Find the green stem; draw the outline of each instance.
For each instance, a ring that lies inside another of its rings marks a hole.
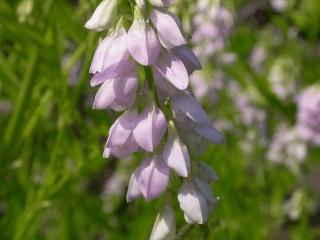
[[[37,50],[33,47],[30,54],[30,58],[28,62],[29,63],[26,67],[26,72],[21,89],[19,93],[15,108],[12,114],[4,133],[3,143],[0,150],[0,154],[2,155],[4,150],[12,145],[14,138],[18,135],[17,133],[19,129],[20,123],[27,105],[30,99],[30,93],[33,85],[33,81],[35,78],[36,69],[38,58],[38,54]],[[5,154],[8,156],[8,153]]]
[[[157,106],[161,109],[160,103],[158,97],[155,86],[154,85],[154,81],[153,74],[150,68],[151,67],[144,67],[145,75],[149,90],[151,90],[153,94],[154,98],[155,101]]]

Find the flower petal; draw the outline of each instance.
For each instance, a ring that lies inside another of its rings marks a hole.
[[[205,181],[200,178],[195,177],[193,180],[195,184],[195,185],[199,191],[207,200],[212,206],[216,205],[217,201],[217,200],[214,196],[212,192],[211,186]]]
[[[201,125],[204,124],[210,124],[210,121],[206,113],[201,106],[189,91],[185,91],[173,97],[172,102],[173,106],[172,104],[174,114],[178,121],[183,121],[186,125],[190,119],[193,123]]]
[[[114,85],[113,85],[116,98],[115,100],[117,104],[127,107],[129,107],[133,105],[135,101],[136,94],[136,90],[138,86],[138,81],[137,76],[135,72],[130,72],[114,80]]]
[[[109,135],[108,139],[106,143],[106,147],[111,148],[123,145],[128,139],[132,133],[133,130],[136,125],[138,118],[138,113],[133,109],[126,112],[118,118],[115,122],[111,127],[109,131]]]
[[[210,124],[206,124],[202,126],[199,126],[194,129],[196,133],[200,135],[205,138],[212,143],[216,144],[220,144],[224,143],[224,136],[217,130],[212,126]]]
[[[173,96],[177,94],[178,92],[178,90],[168,81],[157,71],[154,68],[153,70],[154,78],[156,86],[166,93],[165,96],[166,94],[165,98],[167,98],[169,94],[169,96]]]
[[[115,99],[115,93],[113,87],[113,83],[114,79],[110,79],[102,84],[98,91],[97,91],[93,105],[93,109],[105,109],[109,107]]]
[[[98,72],[102,72],[111,66],[129,58],[129,54],[127,50],[126,43],[126,32],[124,28],[116,30],[110,35],[101,41],[94,55],[90,69],[90,73],[94,74]]]
[[[134,70],[135,65],[132,61],[127,59],[128,60],[123,60],[115,63],[107,67],[106,68],[103,72],[99,72],[95,74],[92,78],[90,82],[90,85],[93,87],[98,85],[104,82],[109,79],[118,77],[129,72],[133,72]]]
[[[167,127],[167,123],[164,115],[161,110],[154,106],[150,106],[144,110],[140,117],[141,117],[139,122],[135,128],[133,134],[136,140],[140,147],[149,152],[153,152],[155,148],[160,142],[166,131]]]
[[[160,57],[158,61],[159,62],[156,62],[154,66],[154,70],[157,74],[157,72],[165,78],[177,88],[181,90],[187,89],[189,80],[188,73],[182,61],[177,57],[171,53],[168,52]]]
[[[115,0],[103,0],[98,6],[93,14],[90,19],[86,22],[85,27],[88,29],[97,31],[101,31],[110,27],[114,23],[116,16],[116,11],[117,1]]]
[[[184,45],[186,42],[175,19],[168,13],[154,9],[151,14],[151,20],[157,30],[159,39],[161,43],[165,48],[170,49],[171,49],[177,46]]]
[[[160,194],[166,190],[167,185],[169,181],[169,167],[164,164],[159,156],[155,156],[152,158],[146,159],[142,164],[140,167],[140,174],[138,178],[138,182],[140,186],[140,189],[143,195],[146,200],[150,200],[155,198],[159,196]]]
[[[184,64],[187,70],[189,75],[194,71],[196,70],[200,70],[201,68],[201,64],[199,60],[196,56],[186,45],[182,45],[173,49],[174,54],[180,58]]]
[[[173,207],[165,206],[163,210],[158,214],[152,230],[150,240],[173,240],[175,236],[176,227],[175,216],[174,212],[172,208]]]
[[[199,172],[199,177],[203,178],[205,181],[210,182],[219,180],[219,178],[217,174],[210,165],[206,164],[202,162],[198,162],[197,164]]]
[[[169,139],[164,148],[162,156],[165,163],[171,168],[175,170],[178,175],[183,177],[187,177],[190,169],[190,159],[188,151],[186,146],[177,138],[173,137]]]
[[[124,159],[129,157],[132,153],[136,152],[139,148],[139,147],[132,135],[132,133],[124,145],[112,148],[111,149],[111,154],[116,157],[120,159]]]
[[[140,173],[139,167],[137,170],[135,170],[131,176],[128,187],[127,194],[126,198],[127,202],[130,202],[136,199],[142,195],[138,181],[138,177]]]
[[[160,50],[160,44],[156,34],[149,24],[146,24],[144,20],[134,20],[132,25],[128,32],[127,37],[127,46],[128,50],[133,58],[139,63],[143,65],[150,65],[154,63],[159,54]]]
[[[201,224],[205,223],[207,219],[208,215],[208,206],[206,198],[199,193],[196,188],[194,184],[190,181],[185,181],[179,191],[178,195],[178,199],[180,204],[180,208],[184,211],[185,220],[190,224],[196,223]]]

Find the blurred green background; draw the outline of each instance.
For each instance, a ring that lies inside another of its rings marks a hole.
[[[0,239],[148,239],[162,199],[146,203],[142,198],[128,205],[125,200],[127,182],[132,172],[142,159],[138,154],[130,160],[102,159],[103,144],[106,140],[109,127],[117,116],[115,112],[93,111],[91,107],[95,91],[89,85],[89,68],[100,34],[87,31],[83,26],[98,4],[97,0],[0,0]],[[320,239],[320,151],[318,147],[307,145],[308,154],[301,163],[287,164],[286,159],[276,164],[268,160],[266,156],[279,125],[295,126],[297,110],[295,97],[304,88],[320,80],[320,0],[288,0],[285,10],[277,11],[268,0],[225,0],[220,2],[233,15],[233,28],[226,38],[226,46],[204,63],[204,71],[208,84],[217,80],[212,76],[223,73],[224,85],[215,91],[210,90],[201,100],[206,110],[226,137],[226,144],[210,147],[200,159],[214,167],[220,177],[213,187],[215,194],[220,197],[220,201],[206,224],[187,227],[177,201],[173,199],[177,217],[178,239],[245,239],[293,239],[297,240]],[[192,22],[196,13],[197,0],[177,0],[173,9],[182,20],[186,33],[191,37],[193,31]],[[279,62],[286,87],[296,86],[290,96],[282,98],[274,91],[270,82],[270,75]],[[250,65],[250,59],[256,46],[264,48],[263,69],[256,72]],[[242,109],[235,98],[240,94],[249,108]],[[252,110],[250,121],[243,121],[243,114]]]

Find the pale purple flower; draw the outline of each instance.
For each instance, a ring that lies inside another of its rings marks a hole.
[[[186,129],[190,129],[202,137],[213,143],[220,143],[224,142],[223,135],[216,130],[212,125],[207,115],[201,106],[190,92],[185,91],[177,95],[172,98],[172,108],[174,116],[176,120],[179,124],[181,128]]]
[[[169,139],[166,144],[163,151],[162,156],[165,163],[176,172],[179,176],[183,177],[187,177],[189,175],[190,167],[190,159],[188,151],[186,146],[180,140],[177,136],[174,136]]]
[[[160,50],[160,43],[155,32],[150,25],[143,20],[134,20],[132,25],[128,32],[127,37],[127,46],[128,50],[133,58],[139,63],[143,65],[149,65],[154,64],[159,54]]]
[[[316,145],[320,145],[320,87],[316,85],[309,87],[300,94],[297,99],[298,103],[298,107],[297,126],[298,132],[302,139]]]
[[[132,61],[128,59],[117,62],[107,67],[104,71],[95,73],[90,82],[90,84],[93,88],[94,87],[110,79],[119,77],[128,73],[132,73],[135,72],[135,63]]]
[[[133,131],[139,120],[139,116],[135,109],[131,109],[126,112],[115,121],[115,122],[111,127],[109,131],[109,136],[105,146],[104,157],[108,158],[110,154],[111,154],[119,158],[125,158],[129,156],[134,152],[138,150],[138,145],[133,136]]]
[[[266,59],[267,55],[267,53],[265,47],[261,46],[255,46],[252,51],[249,59],[249,63],[251,67],[256,71],[254,72],[261,73],[264,67],[264,63]]]
[[[198,99],[200,99],[204,98],[210,89],[210,85],[208,84],[204,75],[202,72],[194,72],[190,78],[190,85],[191,85],[195,95]]]
[[[188,73],[184,64],[180,59],[173,54],[169,52],[168,53],[161,55],[158,60],[154,65],[154,71],[155,75],[160,75],[168,81],[177,88],[181,90],[187,89],[189,80],[188,75]]]
[[[297,128],[290,128],[285,125],[280,125],[277,129],[271,141],[267,154],[267,159],[272,162],[277,163],[283,164],[293,171],[295,173],[299,173],[299,169],[300,165],[305,159],[307,155],[307,147],[304,141],[300,137],[297,132]]]
[[[186,44],[186,42],[180,30],[179,25],[176,21],[177,21],[172,15],[167,12],[155,9],[152,12],[150,17],[152,22],[157,30],[158,36],[161,43],[165,48],[169,49]]]
[[[139,167],[134,173],[131,178],[127,196],[128,201],[135,199],[141,195],[147,200],[150,200],[158,197],[162,193],[166,190],[167,185],[169,181],[169,169],[167,165],[163,161],[160,155],[155,155],[150,158],[147,158]]]
[[[165,117],[162,111],[154,105],[153,105],[146,108],[140,116],[139,122],[133,131],[134,138],[140,147],[146,151],[153,152],[156,147],[162,139],[167,129],[167,122]]]
[[[230,12],[226,8],[217,5],[213,5],[207,1],[199,1],[197,6],[197,10],[196,14],[193,19],[194,28],[195,30],[192,39],[192,41],[195,46],[194,51],[198,55],[202,62],[206,62],[215,52],[225,47],[226,37],[231,31],[233,24],[233,18]]]
[[[127,50],[126,41],[126,32],[124,28],[114,30],[111,34],[101,41],[94,55],[90,69],[90,73],[94,74],[98,72],[103,72],[109,67],[113,66],[113,67],[117,64],[121,64],[122,60],[126,60],[129,58],[129,54]]]
[[[96,94],[93,106],[94,109],[103,109],[110,108],[116,111],[122,111],[129,107],[130,107],[134,104],[136,96],[136,90],[138,86],[138,80],[135,72],[130,72],[121,76],[107,80],[101,86]]]

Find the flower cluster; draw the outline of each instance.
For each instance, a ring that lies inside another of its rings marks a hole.
[[[302,139],[316,145],[320,145],[320,90],[319,86],[310,86],[300,94],[297,99],[298,101],[298,107],[297,126],[298,132]]]
[[[195,11],[195,15],[192,20],[194,33],[192,38],[193,50],[200,59],[200,61],[206,69],[207,64],[212,63],[213,59],[219,63],[230,64],[234,61],[236,57],[234,54],[230,53],[219,52],[219,55],[216,55],[217,51],[223,49],[226,44],[226,37],[230,34],[233,23],[233,17],[229,10],[217,3],[213,4],[207,0],[202,0],[197,2],[197,5]],[[213,103],[217,100],[217,94],[221,89],[222,85],[223,71],[218,71],[213,74],[205,70],[206,71],[196,72],[190,77],[190,83],[197,98],[201,100],[205,97],[208,102]]]
[[[165,0],[136,0],[131,26],[127,29],[123,18],[116,15],[118,0],[103,0],[86,24],[86,28],[97,31],[109,29],[108,35],[101,41],[94,55],[90,71],[93,76],[91,80],[91,86],[100,86],[93,104],[93,109],[111,109],[122,113],[110,128],[103,155],[106,159],[110,155],[120,158],[126,158],[136,152],[145,152],[146,158],[134,172],[130,180],[127,195],[128,203],[139,197],[149,200],[159,197],[167,188],[169,181],[171,168],[178,176],[185,178],[179,191],[178,198],[182,210],[188,223],[204,223],[210,211],[216,202],[209,184],[218,177],[210,166],[191,158],[197,156],[204,150],[208,142],[215,143],[220,143],[224,141],[223,137],[213,126],[206,113],[188,88],[189,76],[193,71],[201,68],[199,61],[193,52],[188,48],[186,39],[183,35],[180,22],[175,15],[168,10],[173,1]],[[155,223],[160,225],[166,218],[173,222],[172,217],[161,218],[162,215],[167,216],[172,211],[165,211]],[[152,239],[167,239],[155,235]],[[153,235],[158,231],[154,228]]]
[[[300,170],[300,164],[306,159],[307,153],[307,147],[298,134],[296,127],[290,128],[286,125],[280,125],[277,130],[272,139],[267,153],[267,159],[272,162],[277,163],[282,163],[290,169],[295,173],[298,174]]]
[[[212,5],[209,0],[202,0],[197,3],[196,13],[193,19],[193,22],[195,31],[192,40],[193,44],[197,47],[194,48],[195,53],[199,56],[202,62],[205,62],[210,57],[217,51],[225,47],[226,38],[231,31],[233,24],[233,18],[230,12],[225,8],[217,4]]]

